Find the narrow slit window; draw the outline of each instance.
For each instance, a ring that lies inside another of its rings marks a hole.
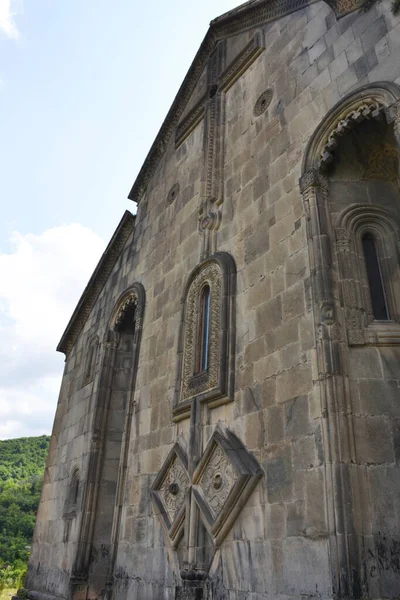
[[[201,293],[200,306],[200,315],[198,335],[198,352],[196,372],[202,372],[207,370],[209,361],[209,346],[210,324],[210,288],[207,284],[203,289]]]
[[[367,274],[373,313],[375,320],[389,320],[390,318],[388,309],[382,275],[374,236],[370,233],[366,233],[362,238],[362,242]]]
[[[73,484],[73,492],[72,505],[74,506],[78,505],[77,504],[79,489],[79,478],[76,476],[75,476]]]

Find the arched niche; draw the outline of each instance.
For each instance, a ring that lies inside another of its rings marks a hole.
[[[112,579],[120,528],[122,500],[124,490],[133,412],[133,402],[140,349],[145,301],[145,293],[142,284],[136,283],[123,293],[118,299],[112,312],[102,346],[103,350],[100,372],[100,378],[94,407],[92,436],[85,493],[84,513],[80,535],[78,551],[73,571],[72,584],[76,581],[80,586],[84,580],[89,588],[99,594],[109,583]]]
[[[379,398],[370,398],[371,405],[363,403],[362,391],[381,390],[382,397],[391,392],[390,382],[385,380],[385,373],[381,366],[388,349],[394,358],[390,366],[395,370],[400,363],[392,348],[400,343],[399,229],[400,215],[399,165],[400,149],[400,88],[392,83],[380,82],[359,89],[347,96],[328,112],[311,137],[304,155],[300,188],[303,199],[309,252],[316,347],[315,396],[320,409],[324,459],[326,466],[327,508],[334,583],[339,597],[355,596],[380,597],[390,577],[399,576],[381,571],[377,560],[379,537],[386,517],[376,507],[372,508],[363,500],[381,492],[369,483],[369,465],[380,468],[380,459],[370,443],[377,419],[371,408],[373,401],[379,407]],[[366,239],[374,242],[374,261],[379,263],[379,272],[388,308],[385,318],[377,319],[372,306],[370,277],[371,270],[363,243]],[[372,566],[365,576],[365,565],[368,560]],[[388,530],[384,532],[388,540],[393,532]],[[380,523],[380,533],[374,523]],[[372,576],[373,568],[378,575]]]

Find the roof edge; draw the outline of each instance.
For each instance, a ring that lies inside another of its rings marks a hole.
[[[148,184],[160,160],[164,154],[169,140],[176,128],[180,118],[211,53],[219,41],[252,27],[258,26],[277,19],[301,9],[319,0],[272,0],[251,0],[211,21],[209,28],[181,85],[154,141],[148,153],[128,196],[130,200],[139,203],[145,192]]]
[[[100,259],[82,294],[65,330],[57,347],[57,351],[62,352],[68,357],[90,314],[124,247],[130,234],[134,231],[135,220],[136,218],[130,211],[126,210],[111,239]]]

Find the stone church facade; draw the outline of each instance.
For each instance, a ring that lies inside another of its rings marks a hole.
[[[400,590],[400,20],[386,0],[364,9],[356,0],[252,0],[213,21],[132,188],[130,198],[139,204],[136,216],[126,212],[90,280],[57,348],[66,358],[25,589],[29,600],[162,599],[281,600],[313,598],[399,598]]]

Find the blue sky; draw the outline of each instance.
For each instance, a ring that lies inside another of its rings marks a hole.
[[[0,161],[1,167],[0,190],[1,205],[0,234],[0,438],[50,433],[63,365],[63,356],[55,352],[56,345],[93,268],[125,209],[134,210],[135,204],[125,199],[212,19],[240,4],[237,0],[204,0],[190,3],[183,0],[140,2],[136,0],[0,0]]]

